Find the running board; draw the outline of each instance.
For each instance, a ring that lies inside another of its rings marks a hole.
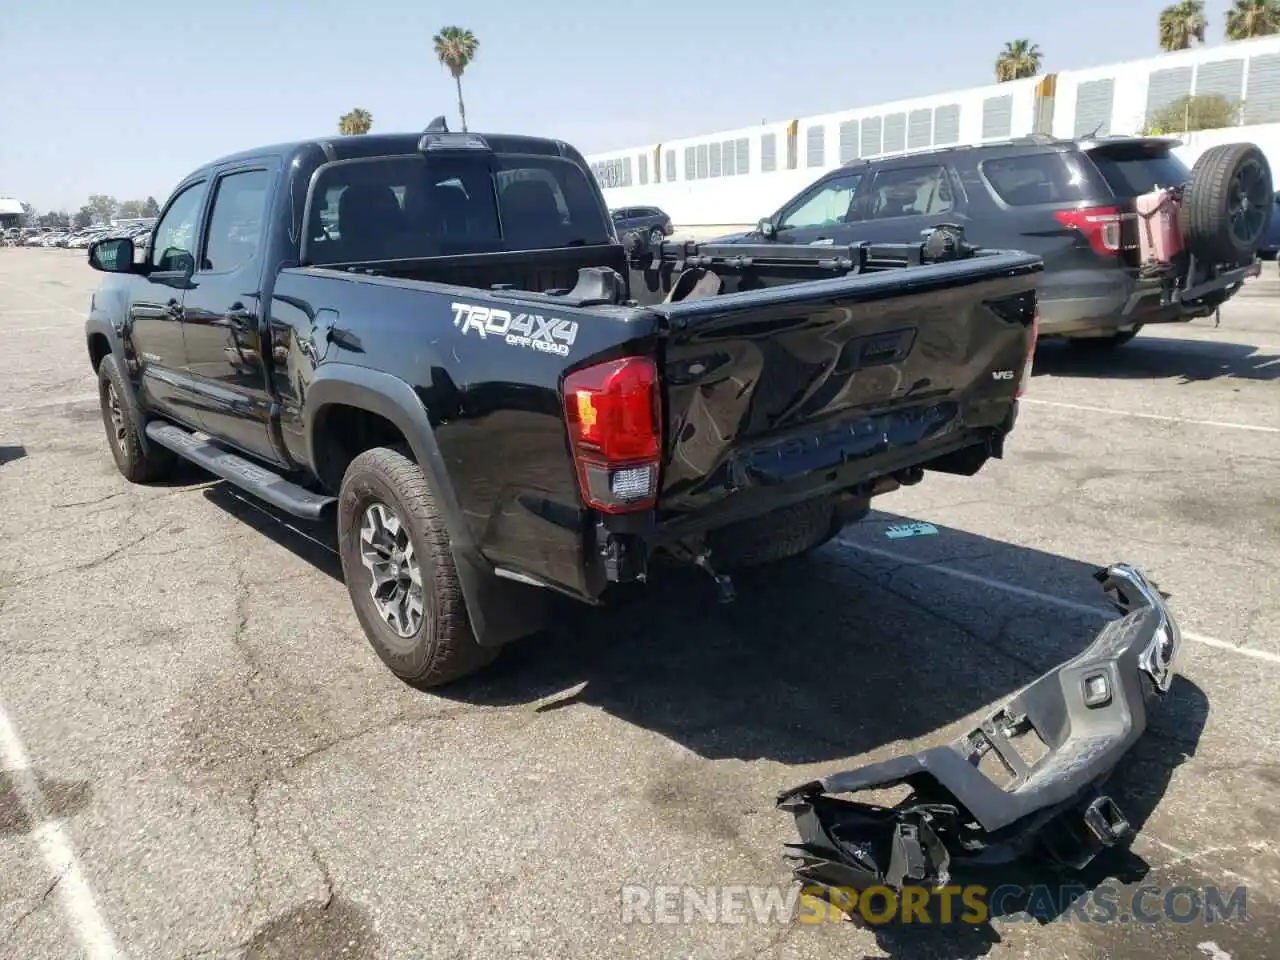
[[[151,421],[145,426],[148,438],[263,501],[301,519],[318,520],[337,498],[311,492],[248,460],[226,450],[204,435],[193,433],[165,421]]]

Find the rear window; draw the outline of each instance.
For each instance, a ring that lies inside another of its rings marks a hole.
[[[574,163],[551,157],[484,154],[386,157],[329,164],[319,170],[306,216],[309,263],[322,264],[419,258],[445,255],[561,247],[610,242],[610,231],[589,181]]]
[[[1089,151],[1089,156],[1117,197],[1126,199],[1136,197],[1159,188],[1178,186],[1189,178],[1190,171],[1186,164],[1163,145],[1129,144],[1102,147]]]
[[[1098,188],[1071,158],[1061,152],[1038,153],[982,161],[981,171],[995,193],[1005,203],[1012,206],[1024,206],[1042,204],[1070,204],[1092,199]]]

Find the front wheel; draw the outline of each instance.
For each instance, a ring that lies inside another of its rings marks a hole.
[[[171,452],[154,444],[145,443],[136,428],[140,418],[137,413],[136,401],[126,382],[122,368],[115,354],[108,354],[100,363],[98,373],[101,412],[110,451],[121,474],[132,483],[145,483],[158,479],[172,467],[175,457]]]
[[[425,688],[452,682],[486,665],[497,656],[497,649],[479,646],[472,631],[450,547],[448,533],[424,473],[404,448],[373,448],[354,458],[343,477],[338,503],[339,549],[344,578],[358,619],[374,651],[395,675],[413,685]]]
[[[649,235],[650,245],[657,246],[664,242],[665,236],[663,230],[659,227],[653,227]]]

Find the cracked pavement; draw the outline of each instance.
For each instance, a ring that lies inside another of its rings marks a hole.
[[[952,737],[970,716],[1080,649],[1100,624],[1088,611],[1105,608],[1090,571],[1112,560],[1138,563],[1160,583],[1187,632],[1280,654],[1280,434],[1128,416],[1132,412],[1280,429],[1280,281],[1274,265],[1213,320],[1149,330],[1114,356],[1084,358],[1046,344],[1007,456],[972,479],[938,476],[879,501],[880,510],[809,561],[743,578],[735,605],[717,605],[709,580],[680,574],[659,579],[643,601],[604,611],[565,606],[551,633],[514,645],[483,675],[435,695],[403,687],[382,667],[361,636],[323,530],[287,528],[194,468],[162,487],[127,485],[108,455],[81,332],[93,276],[77,251],[0,248],[0,706],[23,741],[49,820],[61,824],[104,921],[128,957],[380,958],[501,956],[762,958],[935,957],[1206,957],[1206,943],[1236,959],[1273,955],[1280,921],[1280,823],[1273,797],[1280,786],[1280,664],[1189,641],[1175,693],[1119,775],[1119,800],[1141,829],[1130,853],[1096,870],[1091,883],[1248,887],[1248,919],[1218,924],[1002,923],[976,928],[728,923],[622,924],[619,889],[626,884],[790,884],[780,845],[794,836],[790,818],[772,809],[776,791],[813,777]],[[0,760],[0,959],[78,956],[62,882],[43,861],[21,784]],[[933,523],[939,534],[892,541],[885,528],[908,519]]]

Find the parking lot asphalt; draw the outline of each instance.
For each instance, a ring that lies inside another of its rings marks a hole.
[[[166,486],[129,486],[109,459],[81,329],[95,277],[78,251],[0,248],[0,957],[759,957],[1243,958],[1276,956],[1280,937],[1280,472],[1280,278],[1273,263],[1213,320],[1146,331],[1125,348],[1099,358],[1046,343],[1006,456],[972,479],[938,475],[882,499],[878,511],[807,561],[748,577],[735,604],[721,607],[700,575],[659,579],[646,601],[615,610],[565,609],[552,631],[515,645],[486,673],[435,695],[401,686],[372,654],[357,625],[322,530],[290,530],[194,468]],[[1081,882],[1124,898],[1148,886],[1147,915],[1175,888],[1246,890],[1246,916],[1224,921],[1087,922],[1070,914],[1024,923],[1016,914],[978,925],[766,922],[651,922],[622,916],[622,887],[747,885],[792,890],[781,850],[795,828],[772,804],[776,791],[826,773],[947,739],[972,715],[1082,648],[1108,615],[1089,573],[1121,559],[1144,567],[1162,586],[1187,635],[1181,677],[1151,730],[1118,771],[1115,795],[1140,831],[1129,853],[1103,856]],[[910,519],[935,525],[936,533],[895,540],[889,528]]]

